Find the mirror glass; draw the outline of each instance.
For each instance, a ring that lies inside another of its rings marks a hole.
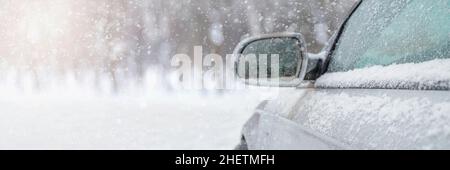
[[[300,45],[300,41],[296,38],[292,37],[287,37],[285,38],[270,38],[257,40],[252,42],[245,46],[238,61],[237,71],[240,78],[249,79],[273,78],[294,77],[297,75],[299,68],[299,63],[301,59],[302,55],[302,50]]]

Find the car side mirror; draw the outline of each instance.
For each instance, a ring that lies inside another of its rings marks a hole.
[[[297,33],[284,33],[282,34],[278,34],[264,35],[247,39],[241,42],[234,51],[235,61],[235,73],[239,79],[250,85],[267,86],[291,87],[296,86],[302,82],[305,76],[308,60],[305,43],[302,35]]]

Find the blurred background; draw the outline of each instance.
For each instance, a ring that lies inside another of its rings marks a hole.
[[[232,92],[226,94],[211,92],[199,94],[173,90],[179,80],[173,74],[174,68],[169,64],[173,55],[181,53],[193,56],[194,46],[203,46],[203,54],[216,53],[224,56],[231,53],[240,40],[255,35],[279,32],[301,32],[306,38],[309,52],[319,52],[335,32],[356,0],[57,0],[0,0],[0,137],[0,148],[15,148],[76,149],[81,148],[106,149],[110,148],[159,149],[229,149],[239,140],[239,130],[258,102],[267,96],[260,92],[249,90],[238,95],[249,94],[236,103],[236,95]],[[218,131],[224,131],[223,135],[213,135]],[[220,103],[228,103],[227,108]],[[183,145],[178,141],[186,141]]]
[[[169,75],[173,69],[170,65],[171,57],[179,53],[192,55],[194,46],[203,46],[204,54],[215,53],[222,55],[230,54],[237,43],[244,38],[265,33],[284,32],[301,32],[307,38],[309,52],[319,52],[340,24],[342,19],[355,0],[94,0],[61,0],[57,1],[49,0],[28,1],[24,0],[0,0],[0,83],[21,90],[41,90],[56,84],[78,83],[106,91],[118,91],[131,85],[157,86],[163,90],[170,90],[173,85]]]

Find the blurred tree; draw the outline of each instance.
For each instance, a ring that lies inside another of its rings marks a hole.
[[[172,56],[178,53],[183,53],[193,56],[194,45],[202,45],[204,54],[216,53],[222,56],[232,52],[236,44],[244,38],[260,34],[279,32],[301,32],[306,38],[309,52],[317,52],[325,45],[329,38],[337,29],[348,9],[356,0],[231,0],[81,0],[77,1],[63,0],[56,2],[50,0],[34,1],[19,0],[15,1],[0,1],[0,22],[5,23],[0,25],[0,63],[0,68],[13,67],[20,72],[18,78],[25,72],[31,72],[36,82],[46,78],[39,74],[48,74],[56,70],[63,75],[68,74],[73,74],[77,77],[88,75],[92,72],[94,76],[94,83],[97,87],[107,77],[111,88],[115,91],[132,82],[142,83],[149,70],[160,72],[160,86],[171,90],[172,82],[170,75],[172,68],[169,62]]]

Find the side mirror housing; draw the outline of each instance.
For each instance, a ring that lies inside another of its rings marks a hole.
[[[303,36],[298,33],[282,33],[278,34],[264,35],[247,39],[241,42],[234,50],[235,62],[235,74],[237,75],[238,79],[250,85],[265,86],[294,87],[300,84],[304,79],[307,70],[308,58],[306,50],[306,45]]]

